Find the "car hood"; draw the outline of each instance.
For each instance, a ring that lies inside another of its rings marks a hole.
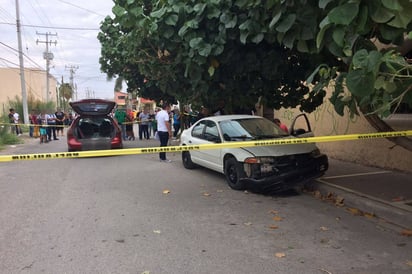
[[[305,144],[299,144],[277,145],[267,146],[245,147],[241,148],[255,156],[280,156],[296,154],[300,154],[309,153],[318,148],[316,146],[314,143],[309,143]]]
[[[107,100],[97,99],[86,99],[84,100],[77,101],[73,102],[70,102],[70,106],[72,107],[75,112],[81,115],[96,116],[108,115],[112,111],[116,104],[115,102]]]

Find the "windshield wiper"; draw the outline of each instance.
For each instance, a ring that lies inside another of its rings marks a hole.
[[[224,136],[225,140],[227,140],[227,141],[239,139],[244,140],[248,139],[249,140],[253,139],[253,137],[244,135],[239,135],[241,136]]]
[[[257,135],[254,137],[258,140],[263,139],[271,139],[283,137],[288,135],[277,135],[271,134],[273,135]]]

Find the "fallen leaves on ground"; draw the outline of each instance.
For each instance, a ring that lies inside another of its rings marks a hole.
[[[278,216],[274,216],[273,219],[275,221],[282,221],[282,217]]]
[[[412,236],[412,230],[408,229],[405,229],[401,231],[401,235],[403,236],[407,236],[408,237]]]
[[[344,205],[344,197],[334,194],[336,193],[330,192],[329,192],[325,195],[324,195],[318,190],[314,191],[312,193],[314,197],[320,200],[325,201],[331,202],[335,204],[335,206],[343,207]]]
[[[321,225],[320,230],[324,231],[328,231],[330,229],[324,226],[322,226]]]
[[[211,194],[207,192],[204,192],[203,195],[204,196],[208,197],[212,195]]]
[[[253,225],[252,224],[251,222],[247,222],[245,223],[244,224],[244,225],[249,226]]]
[[[348,211],[353,215],[358,216],[362,216],[364,213],[360,210],[356,208],[347,208]]]
[[[164,190],[163,189],[163,194],[169,194],[170,192],[170,190],[166,190],[168,189]]]
[[[407,261],[406,264],[407,265],[411,267],[412,267],[412,259],[411,261]]]
[[[153,233],[160,234],[161,234],[161,230],[153,230]]]
[[[277,252],[276,254],[275,252],[275,257],[280,258],[282,258],[286,256],[286,254],[282,252]]]
[[[278,229],[279,227],[275,225],[272,225],[268,227],[271,229]]]

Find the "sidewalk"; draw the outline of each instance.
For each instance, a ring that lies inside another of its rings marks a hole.
[[[314,182],[313,188],[319,191],[324,195],[328,193],[332,193],[344,199],[343,203],[346,207],[355,208],[365,213],[372,214],[378,218],[388,223],[407,229],[412,229],[412,174],[394,171],[373,167],[369,167],[358,164],[333,159],[329,159],[329,169],[323,177]]]

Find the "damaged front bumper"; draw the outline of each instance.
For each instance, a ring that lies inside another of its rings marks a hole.
[[[279,169],[275,174],[271,173],[270,175],[266,176],[263,174],[259,174],[259,177],[255,176],[257,174],[251,174],[247,177],[242,178],[241,181],[243,181],[248,188],[253,189],[276,191],[281,191],[288,190],[312,180],[323,176],[328,168],[328,158],[325,154],[321,154],[312,158],[304,163],[293,163],[294,167],[283,171]]]

